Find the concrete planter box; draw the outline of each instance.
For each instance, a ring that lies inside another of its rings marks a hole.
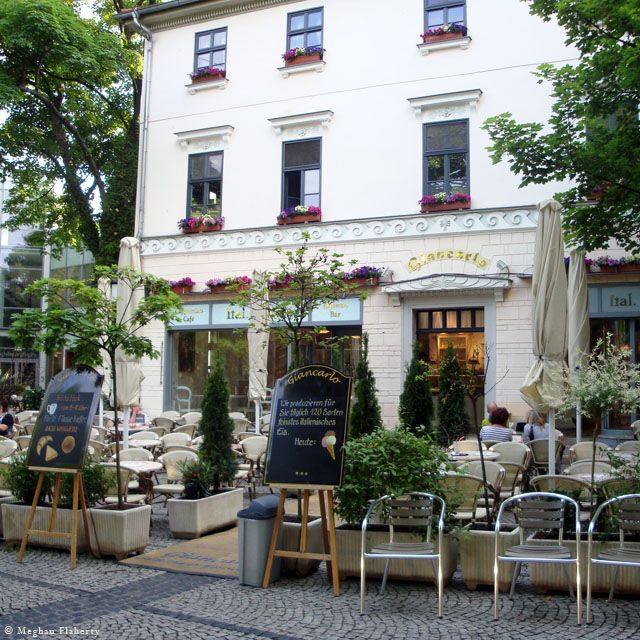
[[[177,538],[193,539],[215,530],[235,523],[237,519],[237,512],[243,508],[243,488],[229,491],[197,500],[171,499],[167,500],[170,530],[173,536]]]
[[[19,544],[23,536],[31,506],[22,504],[4,502],[1,506],[4,539],[9,544]],[[62,539],[48,538],[41,536],[29,536],[29,545],[51,548],[64,549],[70,550],[70,539]],[[32,529],[43,530],[48,530],[51,511],[51,507],[43,506],[38,506],[32,525]],[[58,508],[56,515],[55,532],[71,532],[71,510]],[[88,544],[81,512],[78,512],[78,551],[87,550]]]
[[[537,593],[545,593],[549,591],[567,591],[567,581],[562,566],[558,564],[535,563],[530,565],[529,569],[534,589]],[[640,595],[640,572],[637,568],[627,567],[620,567],[615,592],[617,594]],[[610,589],[613,566],[599,565],[592,565],[592,592],[607,594]],[[585,539],[581,544],[580,550],[582,563],[581,578],[582,586],[586,591],[587,577],[587,560],[588,544]],[[593,553],[595,558],[603,549],[618,547],[618,542],[593,542]],[[563,544],[570,549],[573,557],[575,557],[576,542],[564,540]],[[568,566],[575,589],[575,566]],[[634,549],[640,549],[640,543],[629,542],[625,544]]]
[[[134,553],[138,554],[143,553],[148,543],[152,509],[150,505],[142,505],[129,509],[119,511],[115,509],[95,508],[89,509],[88,515],[91,538],[92,551],[97,557],[112,556],[120,560]]]
[[[467,588],[475,591],[478,585],[484,585],[493,586],[494,580],[495,532],[491,531],[470,529],[464,529],[458,535],[461,568],[464,581]],[[499,564],[499,590],[508,593],[515,568],[515,563],[503,563]],[[520,543],[520,531],[517,527],[513,532],[501,532],[499,547],[501,556],[510,547]]]
[[[316,571],[320,565],[321,561],[290,558],[283,558],[281,572],[284,574],[293,574],[299,577],[304,577]],[[300,542],[300,533],[301,527],[300,523],[283,521],[281,526],[282,538],[280,549],[290,551],[298,551]],[[318,517],[317,519],[308,521],[307,542],[307,552],[318,553],[324,553],[324,549],[322,535],[322,520]]]
[[[338,527],[336,531],[336,537],[339,571],[341,579],[345,577],[360,577],[361,529],[353,530]],[[403,560],[392,560],[390,565],[389,578],[414,581],[425,581],[434,582],[434,577],[431,562],[427,561]],[[442,567],[443,577],[445,582],[450,580],[457,567],[458,545],[457,541],[452,534],[444,534],[443,539],[443,548]],[[367,560],[367,578],[382,578],[384,567],[384,560]],[[385,531],[368,531],[368,544],[373,545],[384,542],[388,542],[389,534]],[[419,537],[403,532],[396,532],[394,539],[399,542],[411,542],[420,541]]]
[[[10,496],[6,497],[0,498],[0,505],[5,504],[13,504],[17,503],[17,501],[15,497]],[[0,537],[3,537],[3,530],[2,511],[0,507],[0,509]]]

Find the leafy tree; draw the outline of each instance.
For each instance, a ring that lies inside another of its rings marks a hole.
[[[466,394],[461,369],[450,341],[443,355],[440,366],[440,391],[438,401],[438,439],[441,444],[448,445],[468,432],[469,422],[465,407]]]
[[[227,381],[225,377],[222,358],[219,354],[215,361],[214,368],[207,382],[204,392],[201,410],[202,414],[199,430],[203,437],[203,441],[199,450],[199,454],[213,485],[214,492],[218,490],[223,483],[230,482],[234,479],[237,468],[237,460],[232,449],[234,424],[228,413],[229,399],[229,393]]]
[[[521,186],[571,179],[576,186],[555,195],[564,207],[563,224],[568,242],[587,249],[606,248],[612,238],[629,251],[637,251],[640,247],[640,157],[637,152],[640,145],[640,124],[638,120],[638,105],[640,101],[640,49],[637,44],[640,33],[640,17],[637,0],[621,0],[611,3],[594,0],[528,0],[531,13],[547,21],[554,19],[566,30],[566,42],[579,50],[579,62],[558,67],[552,64],[540,65],[536,74],[541,82],[549,82],[554,103],[548,123],[517,123],[509,112],[487,119],[484,126],[492,140],[491,152],[494,163],[506,158],[513,172],[521,176]],[[594,191],[603,197],[587,207],[584,198],[591,200]]]
[[[66,246],[86,246],[94,255],[98,264],[114,264],[117,260],[120,238],[133,234],[141,86],[141,38],[134,33],[127,33],[116,23],[113,12],[153,2],[126,0],[101,0],[91,3],[98,17],[82,18],[78,13],[83,3],[70,0],[0,0],[0,108],[9,114],[0,127],[0,174],[11,177],[14,187],[5,205],[9,218],[5,225],[12,229],[27,225],[37,229],[29,240],[34,244],[49,245],[58,250]]]
[[[171,291],[169,283],[161,278],[129,268],[96,267],[94,277],[118,282],[118,296],[124,301],[131,301],[136,290],[144,289],[149,292],[138,304],[130,318],[117,317],[117,299],[108,297],[95,285],[95,281],[60,280],[45,278],[36,281],[27,288],[28,293],[41,298],[45,304],[45,310],[30,308],[14,316],[9,334],[18,348],[27,348],[51,354],[66,347],[74,352],[78,363],[93,366],[101,366],[103,355],[107,355],[110,363],[112,392],[117,404],[117,380],[116,351],[120,349],[129,356],[156,358],[161,354],[154,347],[150,338],[138,334],[140,330],[155,321],[167,324],[182,316],[180,298]],[[122,489],[118,472],[118,507],[122,508]],[[120,440],[118,421],[116,417],[115,432],[116,441]],[[116,448],[116,464],[119,471],[120,459],[119,450]]]
[[[407,367],[403,391],[400,397],[399,406],[399,418],[403,428],[419,436],[431,435],[431,422],[433,414],[433,398],[429,378],[430,372],[428,364],[420,358],[420,343],[416,340],[413,344],[412,359]]]
[[[362,350],[356,368],[354,378],[354,400],[351,410],[349,422],[349,438],[356,438],[372,432],[382,425],[380,407],[376,395],[375,379],[368,362],[368,336],[365,332],[362,337]]]
[[[309,246],[310,236],[308,232],[302,232],[302,245],[294,249],[285,249],[278,247],[274,250],[284,258],[278,269],[257,274],[250,290],[239,290],[235,302],[258,311],[267,311],[271,324],[269,331],[276,339],[291,347],[291,356],[290,368],[294,369],[305,364],[304,345],[320,332],[322,327],[307,328],[302,326],[312,312],[327,303],[337,301],[357,287],[344,279],[344,264],[341,260],[343,254],[333,253],[322,246],[313,252]],[[257,330],[263,330],[263,326],[257,326]]]

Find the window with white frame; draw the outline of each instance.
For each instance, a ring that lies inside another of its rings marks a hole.
[[[469,147],[468,138],[468,120],[456,120],[458,121],[437,122],[424,124],[424,134],[423,193],[430,195],[443,192],[448,194],[455,193],[469,193],[468,162]]]
[[[226,73],[227,27],[218,29],[197,33],[195,39],[194,74],[201,70],[211,68],[217,68]]]
[[[425,31],[438,28],[446,24],[457,24],[462,26],[466,26],[466,2],[459,0],[424,0],[424,23]]]
[[[223,161],[223,152],[214,152],[189,155],[188,192],[188,198],[187,213],[189,217],[205,214],[219,216],[221,212]]]
[[[313,47],[321,47],[323,39],[323,8],[316,8],[288,14],[287,35],[287,50],[291,49]]]
[[[286,142],[283,145],[283,180],[282,209],[299,205],[320,207],[321,148],[321,138],[307,140]]]

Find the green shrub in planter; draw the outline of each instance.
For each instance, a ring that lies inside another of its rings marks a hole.
[[[442,472],[441,471],[447,464],[447,454],[431,442],[429,438],[419,437],[403,429],[387,430],[381,428],[372,433],[350,441],[344,445],[345,459],[342,485],[335,490],[336,513],[350,524],[360,524],[365,514],[369,501],[387,494],[399,496],[412,491],[423,491],[445,497]],[[452,512],[452,506],[447,505],[448,512]]]
[[[181,498],[188,500],[196,500],[204,498],[212,494],[210,489],[213,483],[213,470],[210,464],[202,460],[190,460],[178,462],[177,465],[183,475],[184,490]]]
[[[106,468],[97,463],[87,454],[84,464],[82,473],[84,490],[87,507],[91,507],[104,500],[107,494],[111,488],[115,487],[115,476],[108,474]],[[73,482],[74,474],[63,474],[61,485],[59,503],[59,507],[64,508],[72,508],[73,486]]]
[[[16,498],[20,502],[30,505],[33,501],[40,472],[36,471],[31,471],[27,466],[27,452],[25,451],[11,457],[7,466],[3,466],[2,472],[4,479],[4,484],[7,488]],[[52,474],[45,474],[44,480],[41,490],[38,504],[43,504],[51,491]]]

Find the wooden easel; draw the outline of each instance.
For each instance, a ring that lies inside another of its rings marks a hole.
[[[62,476],[62,472],[56,472],[54,485],[52,506],[48,530],[46,531],[31,529],[45,476],[45,471],[40,471],[32,504],[21,542],[21,546],[18,555],[18,562],[22,562],[28,542],[29,536],[36,535],[43,537],[69,539],[71,540],[70,554],[71,562],[71,570],[77,567],[78,512],[78,502],[80,502],[86,537],[90,536],[83,482],[82,473],[74,471],[64,471],[74,473],[72,503],[72,519],[71,532],[60,532],[54,531]]]
[[[340,595],[340,585],[338,568],[333,505],[333,487],[301,485],[280,485],[280,492],[277,513],[262,585],[266,589],[269,585],[274,557],[289,558],[296,558],[325,561],[327,565],[327,572],[331,574],[334,594],[336,596]],[[303,507],[299,551],[284,551],[276,548],[283,515],[287,490],[303,490]],[[311,490],[318,490],[321,515],[322,533],[324,553],[317,553],[307,552],[309,501]],[[327,501],[325,506],[325,496]]]

